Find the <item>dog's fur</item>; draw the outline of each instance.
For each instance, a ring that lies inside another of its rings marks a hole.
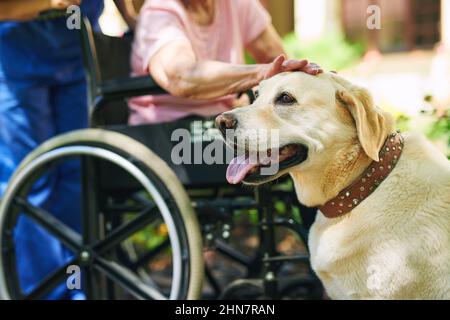
[[[319,212],[310,232],[309,245],[312,266],[324,285],[329,296],[334,299],[450,299],[450,162],[431,144],[419,134],[404,134],[405,141],[403,152],[397,165],[388,177],[372,194],[353,210],[340,218],[329,219]],[[319,206],[334,197],[364,171],[372,161],[378,161],[378,152],[388,134],[395,131],[393,118],[389,114],[375,106],[369,93],[365,89],[355,86],[338,75],[327,73],[314,76],[299,72],[281,74],[262,82],[259,89],[260,95],[252,105],[230,111],[237,120],[237,132],[248,129],[279,129],[281,146],[291,143],[302,143],[309,148],[307,161],[286,170],[293,178],[299,201],[308,206]],[[292,105],[277,105],[274,101],[276,96],[283,91],[291,94],[298,102]],[[279,172],[272,180],[287,172]]]

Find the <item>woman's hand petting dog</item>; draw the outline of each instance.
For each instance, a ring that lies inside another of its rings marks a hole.
[[[287,59],[285,55],[282,54],[275,58],[273,62],[267,65],[267,69],[265,70],[264,79],[267,79],[275,75],[283,72],[296,71],[301,71],[307,73],[311,75],[316,75],[323,72],[320,66],[314,63],[310,63],[305,59],[301,60],[291,59]]]
[[[58,10],[65,9],[70,6],[73,5],[79,5],[81,4],[81,0],[50,0],[49,3],[49,8]]]

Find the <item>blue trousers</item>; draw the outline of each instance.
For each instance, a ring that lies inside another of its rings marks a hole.
[[[0,78],[0,197],[1,197],[13,172],[24,157],[43,142],[56,135],[87,126],[87,106],[86,85],[84,79],[74,80],[7,80]],[[25,293],[29,292],[47,275],[67,262],[71,255],[56,239],[26,216],[20,215],[14,234],[16,249],[18,274],[21,287]],[[44,208],[70,227],[77,231],[81,229],[80,200],[80,167],[78,161],[71,161],[59,166],[56,170],[46,174],[34,185],[30,196],[28,200],[34,205]],[[75,292],[67,291],[65,281],[55,289],[47,299],[69,298]]]

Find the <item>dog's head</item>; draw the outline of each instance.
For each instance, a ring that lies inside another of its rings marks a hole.
[[[264,152],[271,147],[279,157],[271,162],[257,156],[255,163],[249,163],[247,154],[234,159],[228,169],[227,178],[232,183],[243,182],[249,184],[258,184],[270,181],[292,171],[306,171],[314,167],[318,168],[333,160],[339,150],[354,144],[360,146],[368,158],[378,161],[378,153],[387,135],[393,130],[394,124],[392,117],[374,105],[372,98],[367,90],[353,85],[348,81],[333,73],[325,73],[314,76],[298,72],[280,74],[262,82],[259,88],[259,94],[253,104],[224,113],[215,120],[224,135],[229,130],[233,130],[234,135],[227,135],[225,140],[228,145],[251,152]],[[279,167],[276,173],[262,175],[262,169],[276,161]]]

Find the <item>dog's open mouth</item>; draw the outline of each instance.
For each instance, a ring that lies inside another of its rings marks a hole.
[[[256,157],[251,157],[247,154],[240,155],[231,161],[227,169],[226,177],[228,182],[232,184],[236,184],[241,182],[254,183],[260,183],[271,180],[275,176],[281,171],[301,163],[306,160],[308,153],[308,148],[302,144],[288,144],[279,149],[274,149],[272,152],[278,152],[278,157],[272,157],[273,161],[271,158],[271,150],[267,150],[266,154],[267,156],[263,158]],[[275,164],[279,164],[275,173],[262,174],[261,168],[269,168]]]

